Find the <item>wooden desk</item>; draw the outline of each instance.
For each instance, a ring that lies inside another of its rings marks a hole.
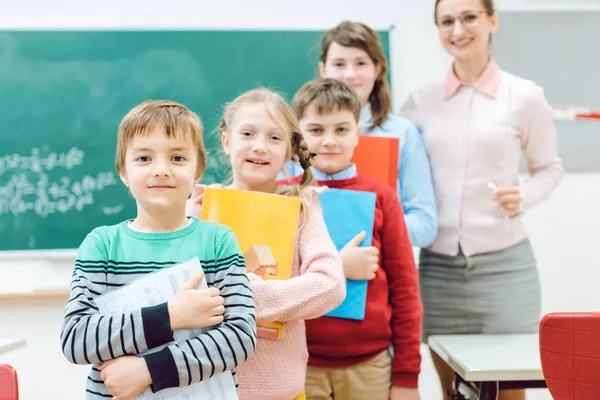
[[[467,399],[495,400],[499,389],[546,388],[541,366],[538,334],[478,335],[436,335],[429,337],[428,346],[439,356],[456,372],[456,389]]]
[[[24,339],[16,338],[0,338],[0,354],[7,353],[7,352],[15,350],[24,346],[25,345],[25,341]]]

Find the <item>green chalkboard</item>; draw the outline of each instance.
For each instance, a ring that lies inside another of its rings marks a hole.
[[[185,104],[201,116],[205,125],[205,140],[209,153],[209,167],[202,181],[208,183],[225,180],[229,175],[229,166],[219,156],[219,142],[215,131],[224,103],[247,90],[261,85],[283,92],[288,100],[302,84],[316,76],[321,32],[317,31],[1,31],[0,40],[0,250],[76,249],[87,233],[96,226],[113,224],[135,216],[135,203],[115,173],[114,160],[117,127],[122,117],[134,106],[148,99],[170,99]],[[385,48],[389,48],[388,32],[381,32]]]

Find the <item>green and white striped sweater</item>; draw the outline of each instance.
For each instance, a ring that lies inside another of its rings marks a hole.
[[[224,322],[215,328],[179,345],[171,345],[157,352],[144,356],[153,381],[152,390],[156,391],[171,387],[181,387],[207,379],[216,373],[232,370],[248,358],[256,347],[256,321],[254,301],[245,269],[245,264],[233,232],[225,226],[194,219],[184,229],[165,233],[146,233],[131,229],[126,221],[116,225],[96,228],[84,240],[77,253],[69,300],[66,306],[61,335],[63,353],[70,362],[80,364],[93,364],[86,386],[87,399],[103,399],[112,397],[104,384],[96,367],[103,362],[124,355],[135,355],[173,341],[167,303],[151,306],[112,316],[99,314],[94,299],[107,292],[123,286],[144,275],[195,257],[199,257],[209,287],[217,287],[225,301]]]

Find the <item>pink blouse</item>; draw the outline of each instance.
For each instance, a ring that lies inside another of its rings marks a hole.
[[[438,235],[430,250],[441,254],[456,255],[460,244],[465,254],[470,255],[503,249],[524,240],[526,233],[521,218],[522,214],[549,197],[558,185],[563,173],[562,164],[557,152],[557,136],[552,112],[544,96],[543,89],[532,82],[503,71],[491,59],[481,78],[471,87],[465,87],[451,70],[445,80],[436,81],[422,87],[411,94],[402,108],[402,113],[414,120],[420,128],[430,158],[438,211]],[[493,196],[488,182],[500,186],[521,186],[521,214],[508,220]],[[529,173],[529,178],[519,184],[519,164],[522,152],[524,153]]]

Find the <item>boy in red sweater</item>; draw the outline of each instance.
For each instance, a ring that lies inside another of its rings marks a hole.
[[[355,165],[350,162],[359,137],[360,129],[358,124],[361,107],[359,99],[355,91],[339,81],[331,79],[316,79],[305,84],[295,95],[292,103],[310,152],[317,153],[312,171],[319,184],[333,188],[372,192],[376,193],[376,207],[371,247],[357,247],[366,235],[361,232],[341,250],[346,279],[369,280],[365,317],[363,321],[326,317],[306,321],[309,358],[305,388],[308,400],[334,399],[355,400],[418,400],[418,376],[420,372],[420,338],[422,307],[419,294],[417,272],[400,202],[394,190],[387,185],[358,174]],[[394,351],[393,358],[388,350],[392,344]]]

